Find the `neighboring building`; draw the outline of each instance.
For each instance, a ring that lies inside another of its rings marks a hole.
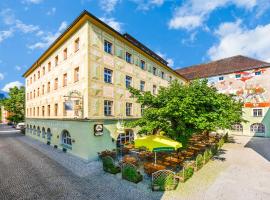
[[[0,106],[0,111],[1,115],[0,115],[1,117],[0,121],[1,123],[5,123],[5,124],[9,122],[8,118],[10,115],[10,113],[9,112],[5,110],[4,106]]]
[[[214,86],[221,92],[227,94],[235,94],[237,98],[242,100],[244,103],[243,111],[244,111],[243,117],[250,122],[239,124],[235,124],[229,132],[236,134],[252,136],[257,136],[270,137],[270,113],[269,109],[270,105],[270,86],[269,82],[270,74],[270,64],[265,62],[242,56],[236,56],[227,58],[212,62],[175,70],[180,74],[190,80],[206,78],[208,79],[210,85]]]
[[[130,94],[127,88],[131,86],[139,89],[156,93],[160,86],[167,86],[173,79],[185,83],[186,79],[167,66],[167,62],[128,34],[122,35],[86,11],[84,11],[67,29],[24,74],[26,81],[26,135],[66,150],[71,153],[87,160],[94,160],[97,156],[97,152],[107,149],[114,149],[119,144],[132,141],[136,133],[136,129],[126,129],[123,125],[122,120],[132,120],[141,117],[142,108]]]

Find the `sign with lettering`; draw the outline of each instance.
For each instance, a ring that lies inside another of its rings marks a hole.
[[[94,134],[95,136],[99,136],[103,135],[103,124],[95,124],[94,127]]]

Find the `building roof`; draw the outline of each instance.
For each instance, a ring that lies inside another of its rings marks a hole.
[[[188,67],[182,68],[176,70],[179,74],[190,80],[201,78],[205,78],[210,77],[227,74],[243,71],[249,70],[266,67],[269,67],[270,65],[269,63],[251,58],[244,56],[240,55],[239,55],[219,60],[203,64],[196,65]]]
[[[37,60],[23,75],[23,77],[26,77],[34,70],[48,57],[68,38],[79,28],[88,20],[93,23],[106,30],[109,31],[122,41],[126,42],[131,46],[138,49],[160,64],[168,70],[174,74],[180,77],[184,80],[186,80],[183,76],[176,72],[171,68],[167,65],[169,63],[137,40],[128,34],[127,33],[123,34],[120,33],[108,25],[92,14],[85,10],[69,25],[69,26],[49,47]]]

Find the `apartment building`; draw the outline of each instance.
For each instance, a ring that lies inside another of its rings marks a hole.
[[[136,135],[136,129],[131,129],[123,126],[123,121],[140,118],[143,109],[130,94],[127,90],[130,86],[156,94],[160,86],[168,86],[173,79],[185,83],[186,79],[167,66],[167,62],[144,45],[128,34],[121,34],[85,10],[67,29],[38,59],[24,74],[26,89],[26,135],[73,154],[87,160],[95,160],[98,152],[105,149],[114,149],[118,145],[132,141]]]
[[[243,117],[249,122],[240,124],[235,124],[228,132],[231,134],[254,136],[270,137],[270,113],[269,109],[270,105],[270,87],[269,83],[270,73],[270,64],[266,62],[242,56],[235,56],[233,57],[227,58],[204,64],[201,64],[176,70],[180,74],[190,80],[199,79],[208,79],[209,84],[217,88],[219,92],[227,94],[234,94],[236,98],[241,100],[244,104],[243,109]]]

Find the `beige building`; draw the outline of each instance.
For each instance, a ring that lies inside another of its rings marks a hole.
[[[97,151],[114,148],[121,143],[128,142],[134,138],[136,130],[127,129],[121,124],[122,120],[132,120],[140,117],[143,108],[130,95],[127,88],[131,86],[144,91],[150,91],[155,94],[160,86],[167,86],[174,79],[184,83],[186,80],[167,66],[167,62],[128,34],[121,34],[116,31],[89,13],[85,10],[67,29],[24,74],[26,81],[26,121],[27,127],[26,134],[37,139],[68,151],[87,160],[96,159]]]

